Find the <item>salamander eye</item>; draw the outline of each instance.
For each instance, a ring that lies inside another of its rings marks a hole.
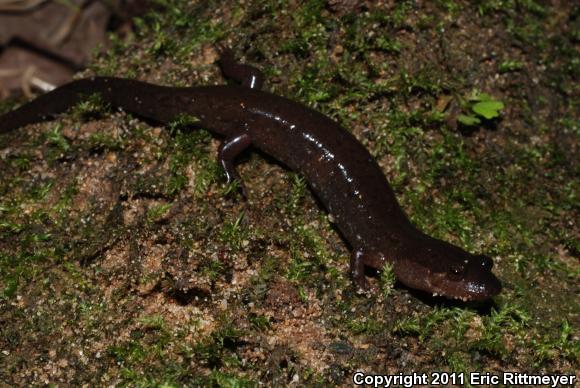
[[[465,271],[465,267],[462,265],[453,265],[449,270],[447,275],[449,279],[454,280],[458,280],[462,279]]]

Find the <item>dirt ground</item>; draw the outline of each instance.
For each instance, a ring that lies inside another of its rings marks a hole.
[[[385,375],[446,372],[451,383],[469,385],[469,372],[575,375],[579,369],[579,165],[579,7],[568,1],[501,0],[483,1],[359,1],[355,0],[208,2],[163,0],[148,14],[135,20],[136,32],[124,40],[113,37],[111,50],[94,58],[90,68],[77,76],[114,75],[177,86],[226,83],[215,63],[218,44],[231,47],[238,57],[265,70],[267,89],[323,112],[352,132],[372,153],[390,181],[404,210],[420,229],[472,251],[490,255],[505,289],[487,304],[459,303],[424,295],[374,275],[370,280],[380,291],[371,295],[358,294],[348,275],[349,250],[301,177],[261,154],[249,152],[240,161],[239,170],[249,194],[246,202],[226,182],[215,158],[219,141],[205,130],[191,131],[183,120],[159,128],[89,100],[57,120],[26,127],[0,137],[0,384],[7,386],[47,385],[209,386],[350,386],[355,371]],[[2,102],[0,112],[5,112],[25,101]]]

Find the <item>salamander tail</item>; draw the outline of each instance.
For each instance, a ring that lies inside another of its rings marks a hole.
[[[0,133],[6,133],[26,125],[52,119],[93,95],[97,94],[103,102],[118,108],[122,108],[130,112],[147,117],[150,109],[153,111],[151,104],[141,102],[139,96],[149,97],[167,88],[138,81],[111,77],[94,77],[74,81],[45,94],[0,117]],[[149,117],[155,120],[156,117]]]

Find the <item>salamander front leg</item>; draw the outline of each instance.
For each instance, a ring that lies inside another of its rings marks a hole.
[[[365,265],[364,263],[365,253],[364,251],[359,249],[360,250],[354,250],[351,255],[350,266],[350,271],[353,281],[357,287],[365,291],[367,291],[371,289],[369,282],[366,278],[364,269]]]
[[[253,66],[236,62],[233,52],[227,48],[222,48],[220,55],[219,64],[225,76],[234,80],[242,84],[242,86],[248,87],[254,89],[261,89],[264,81],[264,75],[260,70]]]
[[[221,144],[218,151],[218,159],[225,172],[227,181],[228,183],[237,182],[239,186],[241,193],[244,198],[247,198],[246,192],[245,188],[235,167],[235,160],[239,155],[242,152],[252,144],[250,136],[246,133],[233,137],[225,139]]]

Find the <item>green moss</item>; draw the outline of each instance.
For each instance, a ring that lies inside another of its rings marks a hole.
[[[249,316],[249,320],[253,327],[259,331],[265,331],[271,328],[271,320],[268,316],[252,314]]]
[[[80,121],[93,119],[101,116],[102,114],[110,109],[108,105],[103,99],[101,95],[97,93],[92,93],[94,94],[89,94],[83,97],[81,102],[80,102],[73,107],[71,111],[71,115],[75,120]]]
[[[68,151],[70,149],[70,145],[68,141],[64,137],[62,134],[62,125],[57,124],[49,131],[45,133],[46,141],[47,143],[56,147],[59,151],[64,152]]]
[[[61,195],[58,201],[53,208],[54,212],[61,216],[61,222],[65,222],[66,218],[68,215],[68,210],[72,205],[74,196],[79,192],[78,181],[74,180],[61,190]]]
[[[244,214],[242,211],[235,219],[231,220],[226,220],[222,225],[220,233],[219,238],[223,243],[230,247],[234,249],[240,249],[245,240],[247,244],[247,239],[249,235],[249,231],[242,222],[244,218]]]
[[[160,204],[152,207],[148,209],[147,216],[147,218],[148,222],[152,223],[158,221],[163,218],[172,207],[174,205],[171,203],[167,203],[165,204]]]
[[[393,290],[396,280],[395,273],[394,275],[393,265],[389,263],[386,263],[380,273],[381,287],[382,293],[386,299],[390,296]]]
[[[505,73],[518,71],[522,70],[523,66],[523,65],[520,61],[514,60],[506,60],[501,63],[500,63],[498,67],[498,71],[501,73]]]
[[[306,280],[317,271],[320,271],[322,266],[326,263],[331,256],[326,247],[322,238],[309,227],[305,225],[297,225],[292,233],[294,237],[291,243],[290,249],[291,261],[288,267],[287,274],[287,279],[299,282]]]
[[[354,320],[350,320],[347,324],[348,329],[354,334],[360,334],[375,335],[384,331],[384,326],[379,322],[375,319],[368,317],[364,317]]]
[[[508,356],[509,350],[506,348],[504,340],[507,335],[514,336],[520,339],[524,337],[530,318],[528,314],[525,310],[515,307],[507,306],[498,311],[493,310],[490,316],[484,318],[482,337],[470,344],[470,348],[481,351],[504,358]]]
[[[195,345],[195,351],[196,357],[210,367],[218,369],[222,366],[238,365],[239,361],[237,357],[230,349],[235,348],[244,332],[235,327],[232,322],[222,321],[220,326],[207,337],[202,340]]]
[[[180,341],[185,333],[168,328],[163,318],[159,316],[144,316],[138,319],[139,329],[130,332],[130,339],[121,341],[107,350],[107,355],[113,358],[122,368],[120,373],[124,385],[153,386],[175,386],[185,379],[189,381],[192,377],[187,364],[179,361],[173,357],[169,356],[176,345],[176,341]],[[150,367],[146,369],[141,368],[144,362],[149,363]]]

